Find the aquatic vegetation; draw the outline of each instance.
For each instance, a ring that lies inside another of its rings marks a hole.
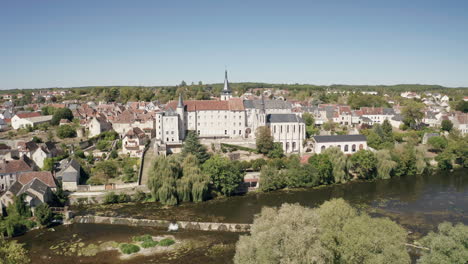
[[[125,254],[131,254],[136,253],[140,251],[140,247],[139,246],[134,244],[122,243],[119,247],[121,251]]]
[[[149,248],[154,247],[158,245],[158,242],[156,241],[150,240],[152,241],[144,241],[141,245],[142,248]]]
[[[152,236],[148,234],[144,234],[146,235],[136,236],[132,237],[132,239],[134,242],[138,242],[153,241]]]
[[[168,238],[164,238],[166,239],[161,239],[163,240],[159,241],[159,245],[162,246],[166,247],[169,246],[173,245],[176,242],[173,240]]]

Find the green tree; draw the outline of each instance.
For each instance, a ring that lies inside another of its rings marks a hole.
[[[180,175],[181,174],[180,165],[177,160],[177,156],[174,155],[169,157],[159,156],[154,160],[150,173],[148,181],[148,187],[151,191],[153,198],[159,201],[163,204],[170,205],[174,205],[178,204],[177,189],[176,182]]]
[[[262,126],[257,129],[256,134],[256,145],[258,152],[264,154],[268,154],[274,147],[273,138],[270,131],[269,127],[265,126]]]
[[[7,241],[0,234],[0,263],[5,264],[21,264],[30,263],[30,259],[29,259],[27,250],[23,247],[23,244],[18,244],[16,240],[11,240]]]
[[[68,108],[59,108],[54,111],[51,122],[52,125],[59,125],[61,119],[67,119],[70,121],[72,121],[73,117],[73,115],[72,111]]]
[[[303,113],[302,117],[307,127],[308,126],[312,126],[316,123],[315,122],[313,115],[307,112]]]
[[[225,196],[229,196],[233,194],[235,190],[243,180],[244,173],[234,164],[230,160],[219,155],[214,155],[209,159],[202,165],[202,169],[204,173],[209,176],[212,182],[214,189],[220,192]]]
[[[415,128],[419,125],[424,116],[424,111],[423,113],[424,106],[422,103],[413,102],[409,103],[404,107],[403,106],[402,112],[403,120],[404,124],[414,129]]]
[[[118,169],[117,165],[114,161],[110,160],[106,160],[104,161],[98,162],[93,169],[93,175],[101,179],[106,182],[111,178],[114,178],[117,174]]]
[[[65,138],[71,138],[76,137],[76,130],[69,125],[62,125],[57,128],[57,136],[62,139]]]
[[[35,214],[35,216],[38,222],[41,226],[47,226],[51,223],[53,216],[53,214],[50,208],[47,203],[43,203],[36,207],[34,212]]]
[[[376,173],[377,178],[382,179],[387,179],[391,178],[392,173],[393,169],[395,169],[397,165],[398,164],[394,161],[393,161],[389,150],[383,149],[385,150],[380,150],[376,152],[376,156],[377,162],[376,169],[377,169]]]
[[[351,165],[351,170],[359,177],[365,179],[371,179],[375,177],[376,175],[376,168],[377,160],[373,152],[372,152],[368,150],[359,150],[359,151],[352,155],[350,159]]]
[[[466,101],[462,100],[458,102],[455,107],[455,110],[460,111],[464,113],[468,113],[468,101]]]
[[[339,148],[335,147],[331,147],[324,150],[323,153],[324,154],[328,156],[333,168],[332,173],[334,178],[334,182],[339,183],[344,183],[349,180],[349,176],[347,172],[347,162],[348,158],[347,157]]]
[[[53,158],[45,158],[44,160],[44,164],[42,170],[45,171],[52,171],[54,169],[55,159]]]
[[[451,131],[453,127],[453,123],[449,120],[442,120],[441,125],[441,129],[444,131],[450,132]]]
[[[312,165],[312,167],[316,169],[320,180],[320,184],[328,184],[332,183],[334,179],[333,174],[333,166],[330,160],[328,155],[324,154],[318,154],[311,156],[308,161],[308,163]]]
[[[386,142],[391,142],[392,144],[394,143],[393,132],[393,128],[390,122],[386,119],[383,123],[382,125],[383,135],[383,141]]]
[[[435,136],[430,138],[429,138],[427,143],[430,145],[433,150],[439,152],[445,149],[448,145],[448,140],[443,137],[439,136]]]
[[[438,232],[431,232],[426,236],[422,238],[419,242],[421,245],[430,249],[430,251],[422,251],[423,255],[418,261],[418,263],[425,264],[466,264],[468,259],[468,226],[464,225],[460,223],[454,226],[451,223],[445,222],[438,225]]]
[[[267,157],[270,158],[280,158],[284,156],[284,150],[283,152],[282,144],[278,142],[274,142],[276,143],[273,143],[273,148],[267,153]]]
[[[210,155],[207,152],[207,150],[205,146],[200,143],[197,134],[193,131],[189,131],[185,140],[182,151],[183,155],[185,156],[189,154],[195,155],[200,163],[204,163],[205,161],[209,159]]]

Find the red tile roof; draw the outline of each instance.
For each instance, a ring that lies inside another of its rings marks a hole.
[[[191,100],[183,101],[187,111],[192,112],[192,111],[215,110],[224,110],[239,111],[244,110],[243,100],[239,98],[233,98],[228,101],[208,100]],[[177,107],[177,101],[171,101],[166,105],[166,109],[172,108],[174,111]]]
[[[51,172],[47,171],[34,171],[30,172],[27,172],[23,173],[18,176],[18,180],[21,184],[25,185],[36,178],[40,180],[44,183],[51,188],[56,188],[56,184],[53,176]]]
[[[32,171],[32,168],[23,160],[11,160],[9,161],[5,161],[1,163],[0,164],[0,173],[4,174],[15,173],[19,172]]]
[[[20,113],[16,115],[20,118],[24,118],[37,117],[42,115],[38,112],[30,112],[28,113]]]

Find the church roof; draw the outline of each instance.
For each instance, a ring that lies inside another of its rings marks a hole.
[[[265,109],[290,109],[292,108],[292,104],[290,102],[279,100],[263,100]],[[262,100],[245,100],[244,102],[244,106],[245,108],[249,108],[262,109]]]
[[[268,114],[266,118],[267,118],[267,123],[292,123],[303,122],[302,118],[294,114]]]

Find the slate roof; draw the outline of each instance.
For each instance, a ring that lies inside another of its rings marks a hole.
[[[43,195],[46,193],[49,186],[48,186],[40,180],[36,178],[37,179],[35,179],[24,185],[18,193],[18,195],[20,195],[27,192],[31,189]]]
[[[263,100],[265,109],[290,109],[292,108],[292,104],[290,102],[279,100]],[[262,100],[244,100],[244,106],[245,108],[249,108],[262,109]]]
[[[313,137],[315,141],[315,142],[319,143],[338,142],[366,141],[366,136],[364,135],[333,135],[329,136],[315,136]]]
[[[9,187],[8,191],[9,191],[15,195],[17,195],[23,186],[22,184],[17,181],[16,181]]]
[[[294,122],[295,123],[300,122],[304,122],[301,117],[298,116],[294,114],[268,114],[266,118],[267,118],[267,123],[290,123]]]

